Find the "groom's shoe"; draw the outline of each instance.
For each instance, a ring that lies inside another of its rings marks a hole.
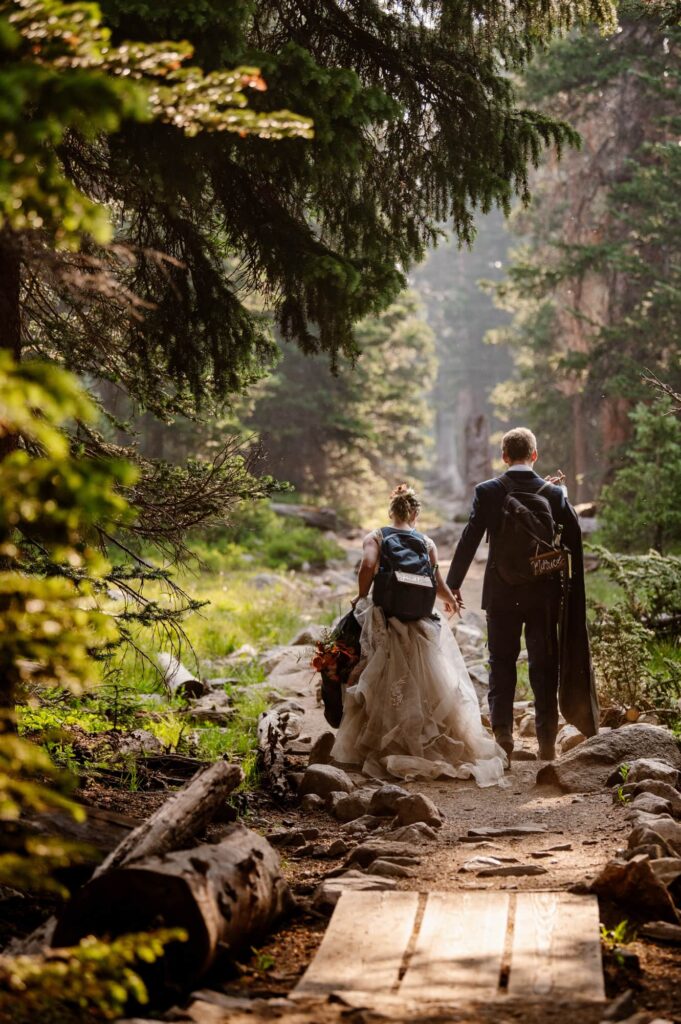
[[[541,761],[545,761],[550,762],[556,760],[556,754],[555,745],[552,743],[540,743],[539,746],[538,759]]]

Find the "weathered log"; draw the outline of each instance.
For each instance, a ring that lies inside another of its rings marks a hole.
[[[244,780],[240,766],[222,761],[218,761],[197,773],[185,787],[175,793],[145,822],[124,838],[95,872],[95,877],[135,860],[182,849],[208,824],[214,819],[229,795]]]
[[[219,760],[200,771],[181,789],[172,795],[151,817],[125,836],[94,872],[93,878],[137,859],[159,855],[187,847],[198,833],[220,814],[228,796],[242,782],[243,774],[239,766]],[[57,920],[51,917],[24,939],[13,941],[6,951],[12,955],[37,953],[51,943]]]
[[[70,946],[88,935],[111,936],[163,927],[186,929],[188,942],[170,944],[163,959],[163,978],[153,971],[153,987],[183,989],[197,981],[213,964],[221,950],[234,954],[248,947],[274,923],[291,904],[290,892],[281,874],[278,855],[265,839],[238,822],[218,845],[205,844],[191,849],[136,861],[128,867],[114,868],[90,881],[66,907],[58,922],[52,941],[53,946]]]
[[[306,525],[320,530],[338,532],[347,525],[340,520],[338,513],[335,509],[327,507],[320,508],[311,506],[272,502],[270,507],[279,516],[298,519]]]
[[[257,728],[258,755],[261,770],[267,779],[269,795],[276,800],[284,800],[292,795],[286,773],[285,747],[288,742],[298,736],[301,730],[301,721],[296,712],[297,705],[285,702],[262,713],[259,718]]]
[[[157,655],[157,661],[163,673],[165,683],[172,696],[178,695],[191,698],[197,698],[208,692],[208,688],[205,683],[196,678],[180,661],[171,654],[163,652]]]

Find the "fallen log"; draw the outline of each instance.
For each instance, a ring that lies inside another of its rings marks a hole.
[[[294,518],[299,520],[304,524],[310,527],[324,531],[338,532],[348,525],[339,518],[337,510],[327,507],[319,507],[285,503],[272,502],[270,508],[278,515],[285,518]]]
[[[124,838],[95,872],[95,877],[135,860],[182,849],[219,814],[228,796],[244,780],[240,766],[222,761],[218,761],[197,773],[186,786],[175,793],[145,822]]]
[[[292,795],[286,773],[285,745],[300,734],[302,724],[299,716],[296,712],[299,707],[292,702],[284,702],[262,713],[259,718],[257,728],[258,758],[261,771],[267,777],[268,791],[274,800],[283,801]]]
[[[90,934],[113,937],[130,932],[142,932],[161,927],[186,929],[188,942],[169,944],[162,962],[151,967],[151,977],[144,976],[155,990],[184,989],[193,984],[212,966],[221,950],[232,954],[251,945],[290,907],[292,901],[288,887],[280,872],[279,858],[266,839],[237,822],[218,845],[204,844],[190,849],[135,861],[127,867],[112,868],[89,882],[66,907],[59,920],[52,939],[53,946],[71,946]]]
[[[171,795],[151,817],[127,834],[110,853],[94,872],[93,878],[138,859],[162,854],[188,847],[194,838],[213,820],[222,813],[227,798],[243,779],[243,774],[239,766],[219,760],[200,771],[181,789]],[[10,955],[35,954],[51,944],[57,920],[52,916],[25,938],[12,941],[6,951]]]
[[[157,655],[157,661],[163,674],[165,685],[172,696],[178,695],[189,698],[197,698],[208,692],[208,687],[194,675],[175,657],[171,654],[163,652]]]

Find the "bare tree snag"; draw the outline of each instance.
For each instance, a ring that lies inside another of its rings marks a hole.
[[[285,769],[285,744],[300,734],[301,722],[293,707],[286,703],[274,707],[262,713],[258,721],[257,736],[259,761],[262,772],[267,778],[269,795],[275,800],[281,801],[291,796],[290,788]]]
[[[170,944],[162,963],[163,978],[152,969],[154,987],[183,989],[193,984],[212,966],[221,950],[232,954],[248,946],[268,929],[291,905],[290,891],[280,872],[279,857],[266,839],[237,822],[218,845],[205,844],[191,849],[136,861],[128,867],[113,868],[88,883],[66,907],[58,922],[52,941],[54,947],[74,945],[87,935],[110,936],[162,927],[181,927],[187,931],[188,942]]]

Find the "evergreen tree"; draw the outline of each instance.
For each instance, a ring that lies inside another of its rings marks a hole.
[[[382,314],[359,323],[356,338],[362,350],[354,366],[344,365],[335,376],[323,356],[306,357],[291,344],[284,343],[281,361],[256,398],[248,423],[262,433],[270,471],[294,484],[304,494],[333,501],[352,513],[373,507],[389,487],[405,477],[411,478],[423,471],[427,460],[423,442],[431,424],[431,395],[435,366],[433,334],[421,317],[413,294],[405,293]]]
[[[629,410],[645,394],[640,375],[645,366],[677,385],[681,377],[678,358],[680,249],[675,225],[679,214],[678,94],[681,71],[681,33],[678,27],[665,27],[653,17],[655,9],[634,2],[621,6],[622,31],[607,40],[591,32],[556,43],[545,57],[527,70],[528,97],[556,116],[568,116],[585,138],[583,152],[568,155],[560,168],[550,160],[542,166],[535,183],[533,210],[517,217],[518,230],[527,237],[504,284],[496,290],[500,303],[514,313],[513,324],[492,339],[510,345],[517,366],[513,379],[495,392],[501,410],[522,407],[547,443],[551,458],[568,470],[578,499],[596,494],[601,482],[617,468],[630,432]]]
[[[518,70],[550,35],[588,17],[606,24],[612,13],[607,0],[510,5],[386,3],[249,0],[227,6],[220,0],[150,4],[145,0],[106,0],[102,8],[116,44],[127,37],[189,39],[209,77],[241,65],[260,67],[270,91],[251,100],[258,112],[271,104],[310,116],[315,124],[315,141],[239,138],[239,131],[188,132],[168,118],[125,125],[105,138],[71,131],[59,138],[59,156],[68,177],[89,199],[104,200],[117,215],[117,238],[135,257],[126,261],[107,249],[110,291],[74,300],[65,284],[33,276],[25,293],[25,337],[39,349],[61,357],[75,368],[120,382],[142,404],[168,414],[249,383],[273,353],[269,331],[243,300],[255,289],[266,294],[282,336],[297,341],[306,352],[354,353],[353,324],[395,297],[404,284],[403,271],[436,235],[435,223],[447,219],[462,240],[472,237],[474,210],[508,206],[514,194],[527,196],[527,170],[546,143],[575,141],[575,133],[566,125],[517,104],[509,70]],[[259,123],[259,133],[271,135],[271,117]],[[200,126],[220,127],[210,115]]]
[[[632,442],[627,447],[625,464],[617,471],[613,481],[602,493],[604,538],[606,544],[618,551],[645,551],[652,548],[662,554],[672,543],[681,541],[681,419],[674,415],[671,400],[664,398],[652,406],[640,403],[631,414],[634,431]]]

